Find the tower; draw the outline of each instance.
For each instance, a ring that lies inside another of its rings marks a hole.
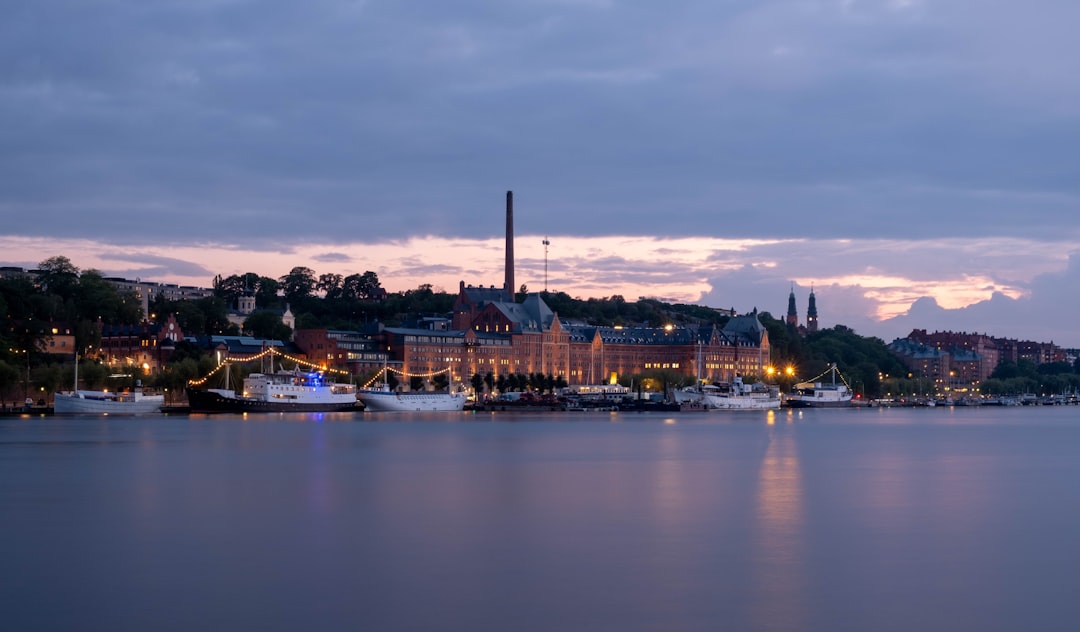
[[[807,331],[812,333],[818,331],[818,316],[816,304],[816,298],[812,286],[810,291],[807,315]]]
[[[544,257],[545,255],[544,272],[545,276],[544,281],[544,292],[546,293],[548,290],[548,247],[550,246],[550,242],[546,236],[545,237],[542,242],[544,246]]]
[[[798,322],[796,304],[796,300],[792,283],[791,291],[788,300],[788,307],[787,311],[786,322],[790,327],[798,327]]]
[[[507,191],[506,198],[506,224],[505,267],[505,276],[504,287],[506,294],[506,300],[513,303],[515,298],[514,271],[513,230],[513,195],[512,191]]]

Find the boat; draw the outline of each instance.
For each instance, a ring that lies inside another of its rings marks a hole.
[[[467,400],[467,394],[464,390],[451,387],[446,390],[412,390],[392,389],[389,384],[390,369],[385,363],[383,368],[368,384],[376,383],[374,387],[365,387],[357,390],[357,398],[363,403],[365,412],[456,411],[463,411]],[[449,384],[453,385],[453,377],[451,373]],[[381,378],[381,382],[374,382]]]
[[[699,383],[697,386],[689,386],[674,390],[673,395],[674,399],[677,404],[699,404],[703,405],[707,395],[715,394],[719,394],[720,388],[712,384]]]
[[[745,384],[740,376],[736,376],[732,382],[716,384],[701,384],[676,390],[674,396],[677,404],[697,404],[708,410],[754,410],[775,409],[780,407],[781,401],[778,387],[767,385],[763,383]]]
[[[780,408],[781,400],[778,386],[769,386],[763,383],[745,384],[740,376],[736,376],[732,382],[722,385],[714,392],[706,392],[703,399],[704,406],[709,409],[724,410],[752,410],[773,409]]]
[[[148,395],[142,391],[141,383],[137,382],[136,388],[129,392],[121,392],[86,390],[78,390],[78,357],[76,355],[74,389],[69,392],[59,392],[54,395],[53,414],[126,415],[138,415],[159,413],[164,403],[164,395]]]
[[[383,383],[377,388],[357,389],[357,397],[364,405],[364,410],[374,412],[435,411],[463,411],[467,399],[465,391],[411,391],[391,390],[388,384]]]
[[[853,394],[841,375],[839,384],[836,379],[839,373],[834,362],[827,371],[813,380],[795,384],[792,393],[787,396],[785,402],[788,407],[795,408],[822,408],[847,407],[852,404]],[[818,381],[827,374],[832,374],[829,382]]]
[[[290,371],[286,370],[270,373],[252,373],[245,378],[242,391],[238,393],[228,389],[196,389],[189,386],[187,393],[191,413],[311,412],[348,412],[361,410],[357,397],[357,390],[354,384],[328,382],[323,371],[301,371],[297,369]]]

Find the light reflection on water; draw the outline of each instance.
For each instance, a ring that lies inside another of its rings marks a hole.
[[[163,417],[148,419],[0,419],[0,613],[6,629],[194,629],[743,630],[1072,630],[1080,617],[1072,589],[1080,583],[1080,493],[1080,407],[1038,409],[797,411],[740,414],[448,415],[444,414]]]

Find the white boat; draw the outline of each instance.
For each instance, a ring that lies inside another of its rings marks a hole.
[[[707,394],[719,393],[719,388],[711,384],[700,384],[696,386],[689,386],[675,390],[673,394],[675,402],[679,404],[703,404]]]
[[[54,395],[54,414],[128,415],[140,415],[160,412],[164,402],[164,395],[150,395],[143,393],[140,386],[131,392],[122,392],[83,390],[78,390],[78,356],[76,356],[75,377],[75,389],[70,392],[59,392]]]
[[[752,385],[744,384],[740,376],[736,376],[733,382],[720,386],[716,392],[709,392],[704,395],[703,402],[706,408],[721,410],[752,410],[773,409],[780,408],[781,400],[778,386],[769,386],[760,382]]]
[[[59,392],[54,395],[54,414],[140,415],[159,412],[164,404],[164,395],[147,395],[139,391],[120,393],[101,391],[78,390],[71,392]]]
[[[359,410],[356,386],[350,383],[329,383],[322,372],[283,371],[273,373],[254,373],[246,376],[241,393],[225,389],[214,389],[198,390],[190,387],[187,392],[192,413],[297,412],[345,412]]]
[[[759,383],[747,386],[738,375],[731,383],[705,384],[683,388],[675,391],[675,402],[681,404],[701,404],[705,409],[726,410],[759,410],[780,408],[781,400],[778,387]]]
[[[357,397],[364,405],[364,410],[374,412],[435,411],[462,411],[466,402],[466,393],[462,391],[395,391],[390,389],[388,385],[384,383],[379,388],[357,389]]]
[[[841,383],[836,380],[838,373],[835,363],[824,373],[813,381],[796,383],[792,392],[786,399],[787,406],[793,408],[846,407],[851,405],[853,394],[841,375]],[[831,382],[818,381],[827,373],[831,373]]]

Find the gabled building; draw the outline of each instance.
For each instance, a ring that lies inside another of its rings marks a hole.
[[[155,372],[170,360],[175,349],[175,344],[184,339],[184,335],[178,323],[173,315],[169,315],[163,323],[155,323],[145,320],[137,324],[107,324],[99,321],[100,341],[100,349],[96,351],[97,357],[106,365],[115,368],[139,367],[148,372]]]

